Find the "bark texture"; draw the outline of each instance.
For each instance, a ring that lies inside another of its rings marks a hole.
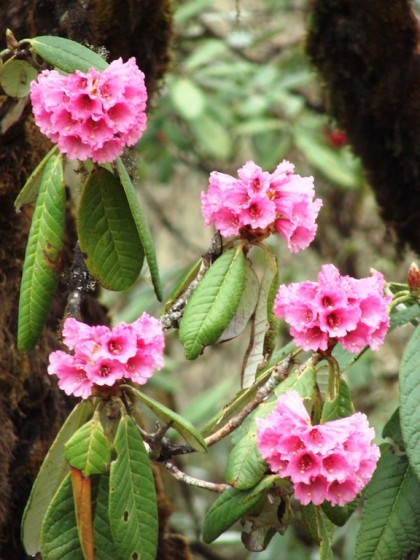
[[[74,403],[59,391],[53,379],[46,374],[46,367],[49,353],[57,348],[57,334],[65,306],[68,289],[66,275],[71,266],[76,238],[74,223],[69,212],[67,222],[67,237],[62,258],[62,278],[41,338],[36,348],[26,354],[16,350],[17,311],[20,280],[32,209],[25,206],[20,214],[15,213],[13,203],[28,175],[50,148],[48,140],[40,134],[32,120],[28,103],[8,98],[0,92],[0,364],[0,559],[17,560],[27,558],[20,544],[20,520],[32,483],[47,450],[64,419]],[[18,40],[35,35],[47,34],[64,36],[94,46],[107,48],[110,59],[135,56],[139,66],[145,74],[149,97],[155,92],[168,65],[171,34],[171,0],[8,0],[0,2],[0,32],[3,36],[6,28],[10,28]],[[165,535],[170,507],[160,487],[161,535],[159,558],[187,558],[186,546],[180,538],[176,557],[170,552],[172,540]],[[84,320],[90,324],[107,323],[106,311],[92,298],[83,305]]]
[[[409,0],[312,0],[310,6],[310,17],[306,48],[308,55],[318,71],[325,86],[330,111],[345,131],[356,154],[360,156],[367,173],[367,177],[375,193],[384,221],[396,233],[401,247],[407,244],[420,254],[420,145],[418,141],[420,134],[420,58],[419,54],[420,38],[418,21]]]

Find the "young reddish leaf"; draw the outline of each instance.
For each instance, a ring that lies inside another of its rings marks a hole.
[[[33,556],[40,551],[40,536],[42,523],[50,503],[69,470],[68,465],[64,459],[64,448],[65,444],[74,432],[89,419],[92,414],[92,404],[88,401],[81,401],[73,410],[62,427],[44,459],[34,484],[24,512],[22,524],[22,540],[27,554]]]
[[[83,552],[84,560],[95,560],[93,537],[92,504],[91,489],[91,481],[90,477],[85,477],[79,469],[71,468],[71,477],[75,510],[76,521],[81,547]]]

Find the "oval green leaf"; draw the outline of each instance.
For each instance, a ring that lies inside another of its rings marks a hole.
[[[89,175],[83,187],[77,214],[77,225],[80,245],[82,250],[86,255],[86,263],[91,274],[97,278],[103,287],[117,291],[129,288],[137,278],[143,265],[144,254],[135,223],[126,196],[119,180],[109,171],[101,167],[95,167]]]
[[[245,279],[245,264],[246,260],[241,245],[219,257],[206,273],[189,300],[185,308],[183,317],[180,323],[179,337],[184,346],[186,359],[196,359],[206,346],[215,343],[226,328],[236,312],[243,292]]]
[[[36,69],[26,61],[12,58],[0,67],[0,84],[6,94],[11,97],[18,98],[26,97],[29,93],[30,89],[30,82],[37,78],[38,73]]]
[[[61,428],[45,458],[35,481],[23,515],[22,526],[22,541],[28,555],[33,556],[40,551],[40,543],[41,525],[51,500],[65,477],[69,472],[69,468],[64,459],[64,446],[73,433],[92,416],[92,404],[88,401],[81,401],[73,410]]]
[[[203,113],[205,106],[205,98],[201,89],[192,81],[190,79],[181,77],[174,81],[170,89],[172,100],[176,108],[182,117],[188,120],[199,118]]]
[[[48,160],[42,173],[40,189],[31,225],[23,269],[20,292],[18,323],[18,349],[27,351],[35,345],[42,331],[58,281],[64,236],[65,192],[62,159],[61,154],[56,154]]]
[[[65,445],[65,457],[71,466],[81,471],[84,477],[88,477],[94,474],[101,474],[107,472],[111,458],[111,447],[104,433],[102,425],[97,415],[76,431]]]
[[[230,453],[225,476],[227,483],[238,489],[243,490],[253,487],[262,479],[267,469],[267,465],[259,453],[256,442],[255,422],[253,424],[253,430],[242,438],[234,447]]]
[[[57,153],[59,147],[54,146],[46,155],[30,175],[17,197],[14,204],[16,212],[20,212],[22,205],[29,204],[35,201],[39,192],[44,171],[47,163],[52,156]]]
[[[120,421],[114,443],[117,456],[116,460],[111,463],[109,498],[109,519],[114,543],[120,558],[128,559],[155,560],[156,556],[158,525],[156,497],[153,475],[149,459],[138,429],[129,416],[124,416]]]
[[[151,277],[156,296],[162,302],[163,296],[156,255],[153,240],[149,226],[143,211],[139,203],[135,189],[130,177],[121,159],[117,157],[117,168],[121,182],[125,192],[132,216],[145,254]]]
[[[381,446],[381,456],[373,476],[366,490],[364,504],[362,512],[362,520],[356,544],[355,560],[402,560],[408,558],[416,557],[420,550],[420,484],[409,464],[405,455],[395,453],[392,446],[386,444]]]
[[[277,475],[272,475],[264,478],[256,487],[243,491],[232,488],[225,490],[214,502],[207,513],[204,521],[203,530],[203,539],[205,543],[210,543],[248,512],[257,505],[260,500],[264,500],[266,491],[270,489],[279,479]]]
[[[351,398],[351,393],[344,379],[340,379],[338,392],[334,399],[326,399],[321,416],[321,423],[341,418],[347,417],[354,414],[355,410]]]
[[[166,424],[170,424],[172,428],[176,430],[192,448],[198,451],[207,451],[207,446],[201,434],[189,421],[154,399],[133,387],[130,387],[129,390],[134,393],[137,399],[142,402],[155,413],[158,418],[162,420]]]
[[[413,333],[405,349],[401,363],[399,380],[400,390],[400,419],[403,438],[406,445],[406,451],[409,458],[410,464],[420,481],[420,432],[419,428],[420,424],[420,324]]]
[[[62,37],[50,36],[39,36],[29,40],[32,48],[35,52],[45,60],[57,68],[68,73],[73,73],[79,70],[86,73],[90,68],[94,68],[99,71],[105,70],[108,64],[101,56],[90,49],[77,42]]]
[[[94,519],[94,530],[95,560],[116,560],[118,555],[112,536],[108,510],[109,506],[109,475],[101,475],[99,481],[97,498],[96,496]]]
[[[324,513],[333,524],[340,527],[345,524],[356,509],[358,505],[360,500],[360,495],[353,500],[342,507],[340,506],[332,506],[330,502],[324,501],[321,506]]]

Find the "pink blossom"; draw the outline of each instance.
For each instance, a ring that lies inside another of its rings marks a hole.
[[[272,472],[276,472],[283,478],[289,478],[293,484],[296,499],[305,505],[311,502],[317,506],[327,499],[333,505],[344,505],[353,500],[369,481],[375,469],[379,455],[379,449],[372,441],[374,437],[374,430],[369,427],[367,417],[362,413],[312,426],[309,415],[304,406],[302,397],[295,391],[288,391],[280,396],[273,411],[265,418],[257,419],[257,445],[262,456],[268,464]]]
[[[121,323],[112,329],[103,325],[95,326],[90,326],[73,318],[67,318],[64,323],[63,330],[63,343],[73,352],[70,354],[59,350],[50,354],[48,369],[50,375],[57,375],[59,387],[67,393],[87,399],[92,393],[95,386],[112,386],[121,381],[130,379],[136,383],[143,384],[151,377],[154,372],[163,366],[164,337],[160,321],[144,313],[132,324]]]
[[[284,317],[291,327],[290,332],[297,345],[306,350],[325,351],[338,341],[351,352],[358,353],[368,344],[375,350],[382,344],[389,326],[389,319],[387,308],[392,296],[384,296],[384,280],[381,273],[374,271],[369,278],[357,279],[346,276],[341,276],[334,264],[322,265],[317,282],[303,282],[280,286],[274,304],[274,313],[279,317]]]
[[[101,73],[92,68],[86,73],[80,71],[64,76],[53,70],[44,70],[31,85],[31,99],[35,121],[42,132],[58,145],[60,151],[69,157],[84,160],[90,158],[96,162],[111,162],[122,153],[125,146],[132,146],[137,142],[146,127],[146,108],[147,94],[144,82],[144,74],[140,71],[133,57],[125,63],[120,59],[114,61]]]
[[[294,173],[294,165],[284,160],[272,174],[264,171],[252,161],[248,161],[238,171],[238,178],[215,171],[210,174],[208,191],[201,194],[203,216],[207,226],[213,225],[225,236],[240,235],[250,240],[263,238],[276,231],[286,240],[290,251],[295,252],[308,246],[315,236],[317,227],[315,221],[322,205],[321,199],[314,199],[313,177],[300,177]]]

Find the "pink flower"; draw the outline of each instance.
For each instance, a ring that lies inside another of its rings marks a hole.
[[[301,177],[294,173],[294,165],[284,160],[272,174],[264,171],[252,161],[248,161],[238,171],[238,179],[215,171],[210,174],[208,191],[201,194],[203,216],[207,226],[213,225],[225,236],[240,235],[250,240],[262,239],[276,231],[285,238],[292,253],[308,246],[315,236],[317,227],[315,221],[322,205],[321,199],[314,199],[313,177]]]
[[[293,485],[296,498],[304,505],[311,503],[318,505],[327,499],[333,505],[344,505],[353,500],[369,481],[375,469],[379,455],[379,449],[372,441],[375,431],[369,427],[367,417],[362,413],[312,426],[309,415],[304,406],[302,397],[295,391],[289,391],[280,396],[273,411],[265,418],[257,419],[257,445],[262,456],[268,464],[272,472],[276,472],[283,478],[289,477]]]
[[[35,121],[42,132],[58,145],[59,149],[69,157],[84,160],[90,158],[96,162],[111,162],[122,153],[125,146],[132,146],[137,142],[146,127],[146,108],[147,94],[144,82],[144,75],[137,66],[134,58],[130,58],[125,64],[121,58],[112,62],[102,73],[91,68],[86,74],[80,71],[64,76],[53,70],[44,70],[31,85],[31,99]]]
[[[357,280],[348,276],[341,276],[337,268],[332,264],[322,265],[317,282],[303,282],[280,286],[274,304],[274,314],[285,319],[291,326],[290,332],[296,343],[305,350],[325,351],[338,341],[349,351],[356,353],[368,344],[375,350],[382,344],[389,326],[389,319],[387,308],[392,296],[384,296],[384,280],[381,273],[374,271],[370,277]]]
[[[87,399],[92,393],[94,386],[112,386],[125,379],[130,379],[136,383],[143,384],[151,377],[155,370],[159,370],[163,365],[164,338],[160,322],[144,312],[141,317],[131,324],[121,323],[112,329],[102,325],[96,326],[90,326],[73,318],[66,319],[63,328],[63,343],[72,351],[72,355],[60,350],[50,354],[48,369],[50,375],[57,375],[59,387],[67,393]]]

